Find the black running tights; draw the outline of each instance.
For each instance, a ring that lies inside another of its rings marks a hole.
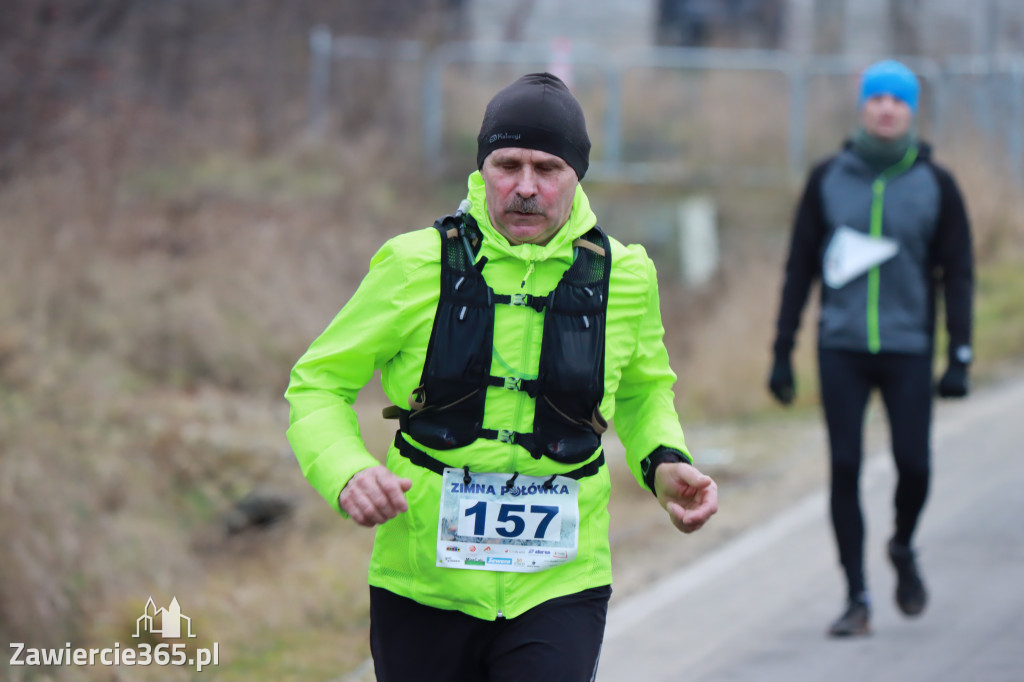
[[[894,540],[908,547],[927,497],[930,472],[930,429],[932,406],[932,365],[930,356],[887,353],[874,354],[826,349],[819,349],[820,387],[831,452],[831,514],[841,565],[846,574],[850,596],[855,597],[866,591],[863,554],[865,530],[859,495],[859,477],[863,455],[863,435],[865,411],[872,389],[880,389],[889,422],[892,449],[898,476],[894,500],[895,514]]]
[[[432,608],[377,587],[370,587],[371,647],[377,680],[381,682],[501,682],[593,682],[600,654],[611,587],[604,586],[557,598],[541,604],[515,618],[492,621],[478,619],[460,612]]]

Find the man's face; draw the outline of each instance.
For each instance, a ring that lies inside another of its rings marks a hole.
[[[895,140],[904,136],[909,130],[913,117],[913,113],[908,104],[902,100],[887,94],[881,94],[867,99],[861,108],[860,117],[861,123],[866,131],[873,136],[885,140]]]
[[[546,244],[568,220],[578,181],[575,171],[560,157],[537,150],[521,148],[502,148],[494,151],[487,156],[481,169],[490,220],[495,229],[513,244],[522,243]]]

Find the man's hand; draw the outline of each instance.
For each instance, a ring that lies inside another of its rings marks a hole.
[[[717,484],[708,476],[703,474],[692,465],[679,462],[666,462],[659,465],[655,471],[655,493],[660,504],[668,511],[671,521],[681,532],[690,533],[700,529],[718,509]]]
[[[954,360],[951,360],[946,371],[941,378],[936,389],[939,396],[943,398],[961,398],[966,396],[969,390],[968,371],[968,365]]]
[[[768,387],[773,396],[783,405],[788,405],[792,403],[795,397],[795,381],[790,358],[784,355],[777,355],[772,366]]]
[[[339,505],[355,521],[360,525],[369,527],[386,522],[409,508],[404,493],[410,489],[412,484],[410,479],[400,478],[381,464],[358,472],[349,481],[339,495]]]

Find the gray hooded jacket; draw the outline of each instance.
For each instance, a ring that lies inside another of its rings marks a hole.
[[[923,144],[911,148],[904,160],[880,173],[855,153],[848,143],[842,151],[816,165],[810,174],[795,218],[774,347],[776,355],[790,354],[811,284],[823,275],[818,339],[819,347],[872,353],[889,352],[925,355],[933,353],[937,288],[943,289],[951,351],[970,346],[973,290],[973,258],[969,225],[962,197],[950,173],[933,162],[929,145]],[[854,242],[877,249],[882,244],[888,250],[881,262],[862,269],[846,268],[846,277],[835,277],[836,254]]]

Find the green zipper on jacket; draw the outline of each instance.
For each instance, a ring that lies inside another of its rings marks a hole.
[[[873,193],[870,220],[870,235],[877,238],[882,236],[884,197],[885,189],[888,181],[892,178],[903,173],[913,164],[917,157],[919,150],[915,147],[911,147],[902,159],[879,175],[872,185]],[[879,321],[880,275],[880,266],[876,265],[869,270],[868,277],[867,310],[867,331],[869,351],[873,354],[877,354],[881,348]]]
[[[525,368],[529,359],[535,325],[535,321],[532,315],[524,315],[525,322],[521,348],[521,352],[518,362],[519,368]],[[503,619],[505,607],[505,572],[499,571],[495,573],[496,577],[497,617]],[[536,294],[534,282],[530,279],[535,270],[537,261],[531,258],[528,263],[527,269],[520,284],[520,289],[531,295]],[[513,424],[519,424],[522,413],[528,396],[523,392],[517,392],[518,400],[513,418]],[[513,472],[517,470],[517,463],[519,446],[510,443],[508,446],[512,455],[510,467]]]

